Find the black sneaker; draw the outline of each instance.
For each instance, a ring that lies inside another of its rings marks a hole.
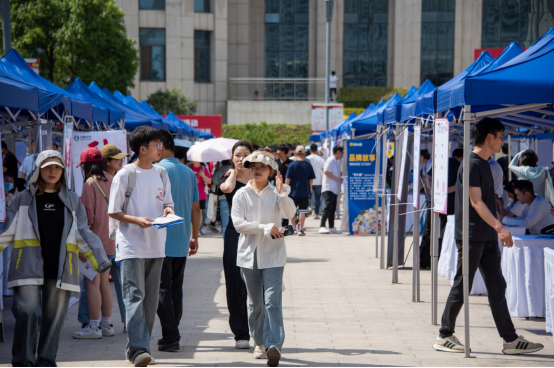
[[[267,365],[270,367],[278,367],[281,356],[281,352],[280,351],[277,347],[273,346],[271,346],[267,351],[267,360],[268,358]]]
[[[158,345],[163,345],[165,342],[163,338],[162,338],[158,340]]]
[[[160,351],[171,352],[179,351],[180,350],[180,346],[179,341],[175,341],[170,343],[165,343],[161,345],[158,346],[158,350]]]

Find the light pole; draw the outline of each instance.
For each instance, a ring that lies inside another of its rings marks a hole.
[[[3,55],[7,54],[11,48],[11,29],[10,6],[10,0],[2,0],[1,12],[2,18],[3,45]]]
[[[334,0],[325,0],[325,7],[326,29],[326,91],[326,130],[329,131],[329,114],[330,92],[330,50],[331,28],[331,23],[333,10]]]

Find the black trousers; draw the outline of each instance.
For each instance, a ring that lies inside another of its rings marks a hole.
[[[159,303],[157,311],[162,330],[162,336],[165,343],[169,343],[180,340],[180,335],[178,326],[182,317],[183,309],[183,287],[184,273],[187,257],[165,257],[163,261],[160,280]]]
[[[322,193],[322,194],[325,205],[321,219],[320,227],[324,227],[328,219],[329,228],[334,228],[334,220],[336,209],[337,195],[330,191],[326,191]]]
[[[226,285],[226,294],[229,313],[229,323],[231,330],[235,336],[235,341],[243,340],[250,341],[250,334],[248,321],[247,300],[247,291],[245,283],[240,274],[240,267],[237,266],[237,256],[239,235],[233,226],[228,226],[225,233],[224,240],[223,266]]]
[[[477,268],[479,268],[483,277],[488,293],[488,298],[494,321],[500,336],[507,342],[511,342],[518,338],[508,310],[507,303],[505,296],[506,284],[501,268],[501,254],[499,248],[498,241],[491,241],[481,242],[469,241],[469,283],[471,288]],[[457,240],[456,245],[458,249],[458,261],[457,270],[454,282],[447,300],[442,318],[442,326],[439,331],[442,338],[454,335],[456,319],[463,305],[463,281],[462,272],[463,268],[462,251],[462,241]]]

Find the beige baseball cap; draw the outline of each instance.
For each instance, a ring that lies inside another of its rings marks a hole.
[[[301,145],[298,145],[295,150],[295,152],[300,154],[302,155],[306,153],[305,147]]]

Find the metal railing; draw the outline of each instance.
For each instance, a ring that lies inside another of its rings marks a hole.
[[[229,100],[240,101],[248,101],[246,100],[257,101],[325,101],[325,78],[248,78],[229,78]]]

